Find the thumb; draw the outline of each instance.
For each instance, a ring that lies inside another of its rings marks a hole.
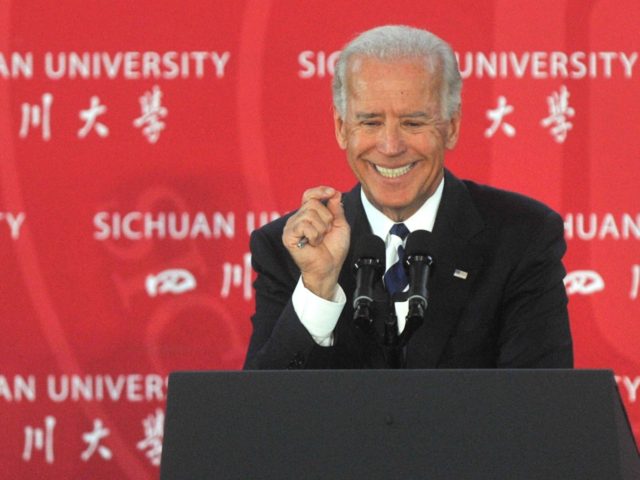
[[[333,223],[336,226],[343,226],[347,224],[344,211],[344,207],[342,201],[342,196],[341,192],[337,192],[327,201],[327,207],[333,216],[334,216]]]

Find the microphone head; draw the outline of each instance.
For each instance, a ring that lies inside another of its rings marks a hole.
[[[374,234],[368,234],[359,238],[355,244],[354,253],[354,257],[356,260],[354,266],[354,272],[357,271],[364,262],[370,265],[375,265],[384,271],[386,258],[385,251],[385,244],[383,240]]]
[[[406,262],[410,262],[414,257],[425,257],[429,258],[429,265],[433,260],[431,253],[431,232],[424,230],[417,230],[410,233],[408,236],[405,247],[405,254]]]

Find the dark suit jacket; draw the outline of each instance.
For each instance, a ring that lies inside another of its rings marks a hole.
[[[561,217],[541,203],[520,195],[458,179],[446,170],[443,195],[432,234],[431,252],[435,260],[432,277],[429,282],[430,299],[425,322],[409,341],[407,354],[407,368],[571,368],[573,363],[572,344],[567,311],[567,299],[563,283],[565,272],[561,260],[566,248]],[[371,232],[360,198],[360,186],[343,196],[346,218],[351,227],[351,247],[338,281],[347,295],[347,302],[334,331],[334,347],[322,347],[316,344],[298,318],[292,306],[291,296],[301,273],[282,244],[282,231],[288,216],[283,217],[254,232],[251,237],[252,262],[257,275],[255,283],[256,311],[252,318],[254,328],[245,363],[245,369],[310,368],[369,368],[385,366],[381,350],[373,339],[353,325],[352,297],[356,285],[352,272],[354,239]],[[468,273],[466,280],[453,275],[456,269]]]

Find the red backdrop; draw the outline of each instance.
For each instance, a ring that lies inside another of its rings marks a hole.
[[[156,478],[167,373],[176,369],[240,369],[250,331],[252,297],[247,238],[253,228],[297,206],[302,190],[322,183],[349,190],[354,180],[333,137],[330,88],[333,54],[356,33],[385,22],[426,27],[449,41],[459,55],[464,82],[462,137],[446,164],[459,176],[524,193],[548,203],[565,217],[568,251],[565,260],[577,368],[613,368],[636,435],[640,435],[640,406],[635,395],[640,384],[640,248],[640,172],[639,45],[640,4],[636,1],[547,0],[514,4],[508,1],[413,2],[244,1],[116,2],[9,2],[0,0],[0,410],[0,457],[5,478]]]

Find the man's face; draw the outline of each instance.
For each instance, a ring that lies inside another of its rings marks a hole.
[[[412,215],[434,192],[443,176],[445,151],[454,147],[457,141],[460,122],[459,114],[448,120],[442,118],[439,94],[441,75],[437,70],[431,75],[422,61],[413,59],[388,62],[363,57],[351,59],[347,76],[347,103],[344,120],[334,113],[336,136],[341,148],[346,150],[349,165],[362,185],[363,190],[369,201],[387,216],[395,221],[401,221]]]

